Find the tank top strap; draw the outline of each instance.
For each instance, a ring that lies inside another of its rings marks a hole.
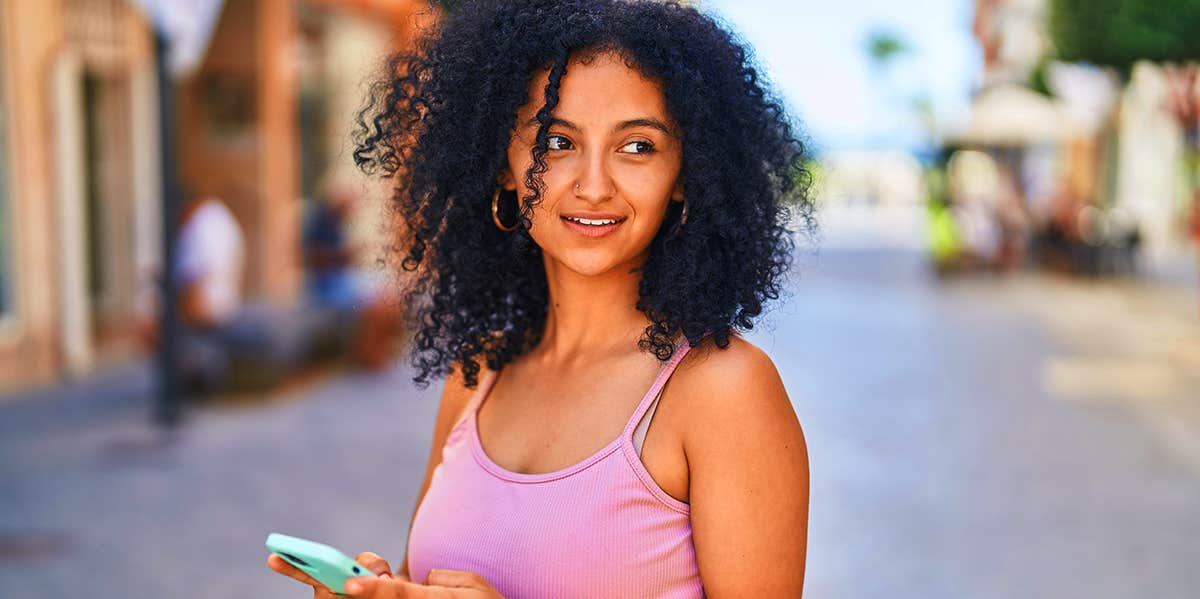
[[[623,432],[624,436],[628,437],[641,420],[650,406],[655,400],[675,369],[691,347],[691,346],[681,334],[681,340],[671,358],[661,367],[655,380],[643,397],[634,413],[627,423]]]

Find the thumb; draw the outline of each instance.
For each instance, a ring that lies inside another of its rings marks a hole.
[[[372,552],[362,552],[355,557],[355,562],[365,567],[372,573],[378,576],[389,578],[392,577],[390,566],[386,560],[377,554]]]

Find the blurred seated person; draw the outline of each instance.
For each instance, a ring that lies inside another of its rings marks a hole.
[[[358,197],[346,186],[332,185],[322,200],[315,205],[305,227],[304,244],[308,294],[317,304],[352,316],[357,324],[350,354],[353,361],[364,368],[377,371],[388,365],[400,319],[398,305],[375,276],[356,267],[359,247],[350,245],[347,238],[347,224],[356,207]]]
[[[217,198],[200,196],[189,199],[182,210],[175,252],[176,267],[175,272],[180,311],[179,366],[185,387],[189,390],[211,391],[224,384],[229,368],[229,359],[224,342],[225,334],[242,304],[242,280],[245,261],[244,236],[233,214],[225,204]],[[147,347],[155,347],[158,342],[158,325],[157,292],[144,308],[142,332]]]
[[[242,280],[245,263],[245,239],[236,219],[225,203],[214,197],[195,197],[184,206],[176,251],[177,267],[176,272],[182,321],[181,358],[185,375],[195,378],[195,382],[208,390],[224,384],[229,366],[222,335],[236,314],[242,302]]]
[[[188,202],[184,209],[176,254],[178,265],[176,275],[178,279],[183,322],[189,327],[199,329],[212,329],[221,327],[235,314],[242,301],[242,280],[245,261],[244,236],[233,214],[221,200],[213,197],[203,197]]]

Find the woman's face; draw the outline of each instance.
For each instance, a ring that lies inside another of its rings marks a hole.
[[[583,275],[598,275],[619,267],[626,270],[644,263],[650,243],[664,220],[669,200],[682,201],[681,169],[682,151],[674,122],[670,119],[660,85],[627,66],[615,53],[600,53],[587,64],[572,59],[562,80],[549,134],[542,200],[534,209],[530,234],[542,249],[545,257]],[[531,101],[518,110],[516,128],[507,153],[509,168],[502,176],[501,186],[528,196],[523,175],[532,164],[530,153],[538,127],[535,115],[543,103],[548,71],[536,72],[530,89]]]

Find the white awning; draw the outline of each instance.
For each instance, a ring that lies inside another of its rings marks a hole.
[[[132,4],[144,14],[156,30],[164,34],[169,43],[167,61],[168,69],[177,78],[185,76],[199,66],[206,52],[221,11],[223,0],[129,0]]]
[[[949,139],[954,142],[990,146],[1019,146],[1059,142],[1085,134],[1085,129],[1059,100],[1042,95],[1022,86],[1014,84],[1004,84],[982,91],[972,101],[968,126],[960,132],[950,135]]]

